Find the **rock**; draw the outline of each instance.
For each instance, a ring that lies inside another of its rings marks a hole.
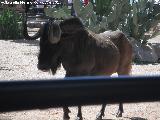
[[[153,46],[158,57],[159,59],[160,57],[160,43],[152,43],[152,47]]]
[[[158,57],[152,44],[144,44],[144,45],[137,41],[132,38],[131,37],[131,42],[133,49],[133,53],[134,51],[133,55],[134,59],[141,62],[152,62],[150,63],[157,62],[158,61]]]
[[[160,35],[157,36],[153,38],[148,40],[148,43],[152,44],[152,46],[153,46],[158,57],[159,59],[160,57]],[[160,25],[159,24],[159,26],[160,26]]]

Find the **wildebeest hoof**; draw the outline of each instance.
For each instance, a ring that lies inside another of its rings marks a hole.
[[[105,116],[100,113],[98,115],[97,113],[96,120],[102,120],[102,116]]]
[[[122,117],[122,112],[118,111],[116,115],[116,117]]]
[[[96,116],[96,120],[102,120],[102,116],[98,116],[97,118]]]
[[[68,115],[64,115],[63,118],[63,120],[69,120],[70,118]]]
[[[76,119],[74,120],[83,120],[83,118],[81,117],[76,117]]]

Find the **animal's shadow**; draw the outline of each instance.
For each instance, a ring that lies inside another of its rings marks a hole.
[[[137,117],[134,117],[130,118],[130,120],[148,120],[145,118]]]
[[[133,64],[136,65],[158,65],[160,62],[160,57],[157,62],[146,62],[134,61]]]
[[[18,39],[14,40],[16,39],[0,39],[0,41],[7,41],[17,43],[18,43],[22,44],[20,43],[25,44],[28,46],[39,46],[39,40],[38,39],[34,40]]]
[[[124,117],[129,119],[132,120],[148,120],[146,118],[136,117],[130,117],[132,118]],[[118,120],[116,119],[101,119],[104,120]],[[119,118],[121,119],[117,119],[119,120],[123,120],[123,118]]]
[[[11,40],[11,42],[20,43],[21,43],[31,46],[39,46],[39,40],[28,40],[24,39],[21,39],[17,40]]]

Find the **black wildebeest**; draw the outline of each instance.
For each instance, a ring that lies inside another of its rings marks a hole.
[[[120,75],[129,75],[131,69],[132,55],[132,48],[127,38],[123,33],[119,31],[107,32],[96,34],[86,29],[82,23],[79,18],[72,18],[62,21],[59,25],[51,21],[46,23],[43,29],[43,33],[40,39],[40,52],[38,58],[38,69],[45,71],[51,70],[54,75],[58,67],[60,67],[61,63],[66,71],[66,77],[75,76],[85,76],[106,75],[110,75],[116,72]],[[99,114],[98,113],[97,119],[100,120],[104,116],[104,112],[106,104],[103,104]],[[64,113],[64,119],[67,120],[69,119],[69,110],[67,106],[63,107]],[[123,108],[122,102],[121,104],[120,102],[118,111],[117,116],[122,116]],[[77,116],[80,120],[84,119],[82,117],[81,106],[78,106],[78,112]]]

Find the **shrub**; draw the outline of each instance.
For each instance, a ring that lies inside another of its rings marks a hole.
[[[12,10],[8,9],[5,9],[1,11],[0,14],[0,39],[18,39],[23,38],[23,31],[22,33],[23,29],[22,20],[22,15],[19,14]]]

